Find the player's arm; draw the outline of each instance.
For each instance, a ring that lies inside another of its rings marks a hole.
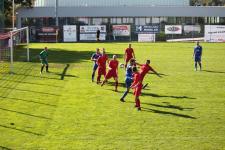
[[[91,58],[91,61],[96,61],[96,59],[94,59],[94,53]]]
[[[137,62],[135,62],[136,65],[141,66],[143,65]]]
[[[195,49],[194,47],[193,58],[195,57]]]
[[[39,55],[39,59],[43,59],[43,53],[42,51]]]
[[[159,77],[163,77],[161,75],[152,68],[151,67],[151,71]]]

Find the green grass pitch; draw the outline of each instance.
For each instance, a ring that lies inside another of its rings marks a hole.
[[[129,43],[83,43],[49,44],[41,43],[39,44],[31,44],[30,48],[32,61],[28,63],[23,61],[25,58],[25,50],[19,49],[15,54],[17,60],[14,65],[14,75],[0,73],[0,149],[25,150],[47,150],[98,149],[139,150],[143,149],[150,150],[221,150],[225,149],[225,44],[207,43],[200,43],[203,47],[203,71],[194,71],[194,66],[192,56],[194,43],[132,43],[136,56],[138,62],[144,63],[146,59],[151,59],[151,64],[155,70],[166,75],[160,78],[154,75],[147,75],[144,82],[149,84],[148,88],[144,90],[140,98],[143,110],[139,113],[134,107],[134,97],[130,92],[126,99],[126,103],[121,103],[119,100],[125,89],[123,86],[125,73],[124,69],[119,68],[119,79],[120,85],[117,93],[113,91],[114,87],[111,83],[101,87],[91,81],[92,64],[90,58],[96,47],[105,48],[110,57],[114,54],[119,55],[119,61],[123,62],[123,52]],[[40,63],[37,56],[44,46],[49,47],[49,60],[51,73],[40,76]]]

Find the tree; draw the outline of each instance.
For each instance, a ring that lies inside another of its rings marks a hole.
[[[11,21],[12,19],[12,11],[13,7],[12,6],[12,2],[13,0],[4,0],[4,8],[5,22],[6,26],[8,26],[13,23],[10,23],[13,21]],[[15,10],[21,7],[26,7],[31,8],[33,5],[35,0],[14,0],[15,5]]]
[[[191,6],[201,5],[206,6],[221,6],[225,5],[225,0],[191,0],[190,2]]]

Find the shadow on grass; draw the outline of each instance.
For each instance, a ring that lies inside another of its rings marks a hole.
[[[31,131],[27,131],[22,129],[19,129],[15,127],[5,126],[5,125],[2,125],[0,124],[0,127],[7,128],[7,129],[13,129],[13,130],[16,130],[22,132],[30,134],[37,135],[37,136],[45,136],[43,134],[37,133]],[[12,150],[7,148],[6,150]],[[1,146],[0,147],[1,148]],[[4,148],[4,147],[3,147]],[[3,149],[4,150],[4,149]]]
[[[3,147],[5,146],[0,146],[0,150],[13,150],[11,148]],[[1,125],[0,124],[0,126],[1,126]]]
[[[107,89],[105,90],[111,91],[117,93],[124,93],[126,91],[118,91],[120,90],[116,91],[114,90],[116,89]]]
[[[24,101],[25,102],[37,104],[44,105],[52,107],[57,107],[57,105],[54,105],[40,102],[29,100],[22,99],[18,98],[13,98],[0,96],[0,98],[5,99],[9,99],[17,101]]]
[[[160,98],[168,98],[181,99],[197,99],[195,98],[194,98],[186,96],[172,96],[164,95],[160,95],[152,93],[143,93],[140,95],[147,96],[148,96]]]
[[[5,81],[13,82],[18,83],[26,84],[37,85],[44,86],[57,87],[61,88],[64,86],[60,86],[48,84],[37,83],[33,82],[19,81],[14,80],[10,79],[6,79],[0,78],[0,80]]]
[[[115,82],[108,81],[108,82],[104,84],[110,86],[115,86]],[[118,83],[118,87],[126,87],[126,84],[124,83]]]
[[[28,77],[29,75],[29,77],[40,78],[52,80],[59,80],[61,79],[57,78],[42,76],[38,73],[40,72],[36,73],[39,75],[31,75],[27,73],[17,73],[15,72],[12,74],[20,76],[24,76],[24,78]],[[60,75],[61,75],[61,74],[60,73]]]
[[[158,73],[159,75],[164,76],[169,76],[169,75],[162,73]],[[148,74],[156,75],[156,74],[151,72]]]
[[[85,61],[90,60],[91,57],[94,52],[95,54],[95,51],[91,50],[73,50],[68,50],[57,48],[49,48],[48,53],[48,61],[51,63],[59,63],[64,64],[73,63],[77,63]],[[30,48],[30,54],[31,62],[36,63],[40,63],[39,54],[43,49]],[[15,61],[25,61],[26,59],[26,55],[22,56],[21,55],[21,51],[25,53],[26,53],[26,48],[22,46],[20,46],[15,52]],[[110,57],[108,58],[112,58],[113,54],[111,53],[107,53],[107,55]],[[117,54],[118,59],[119,58],[121,58],[124,56],[121,54]],[[43,47],[44,49],[44,46]]]
[[[216,73],[221,74],[225,74],[225,72],[219,71],[206,70],[202,70],[203,72]]]
[[[174,116],[179,117],[190,119],[197,119],[197,118],[187,115],[175,113],[172,112],[162,111],[154,109],[153,109],[142,107],[142,111],[150,112],[164,115],[170,115]]]
[[[56,96],[60,96],[62,95],[52,93],[42,92],[29,90],[25,89],[27,90],[23,89],[19,89],[12,87],[8,87],[0,86],[2,88],[14,90],[26,92],[30,92],[35,93],[46,95]]]
[[[70,64],[66,64],[65,68],[64,68],[62,73],[59,73],[49,72],[55,74],[55,75],[59,75],[60,76],[60,80],[64,80],[65,77],[73,77],[78,78],[78,76],[72,75],[67,75],[66,73],[68,69],[70,66]]]
[[[143,104],[157,107],[164,108],[168,108],[175,109],[183,111],[188,110],[192,110],[195,108],[185,108],[180,106],[172,105],[171,104],[167,102],[162,102],[167,105],[163,105],[148,103],[141,103]]]
[[[26,113],[13,110],[6,109],[4,108],[0,108],[0,110],[11,112],[24,115],[38,118],[43,119],[51,120],[51,118],[47,118],[49,117],[35,115]]]

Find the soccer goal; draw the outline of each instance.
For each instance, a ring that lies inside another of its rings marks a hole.
[[[30,61],[29,42],[29,28],[27,27],[23,27],[25,28],[16,29],[4,33],[0,33],[0,73],[4,73],[11,72],[11,74],[14,70],[14,65],[15,61]]]

